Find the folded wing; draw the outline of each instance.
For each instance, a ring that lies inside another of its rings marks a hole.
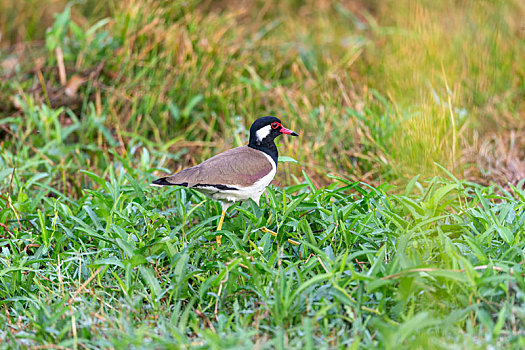
[[[177,185],[189,187],[214,187],[225,190],[251,186],[273,170],[271,160],[262,152],[246,146],[242,146],[219,154],[194,167],[183,170],[171,176],[158,179],[152,184],[163,185]]]

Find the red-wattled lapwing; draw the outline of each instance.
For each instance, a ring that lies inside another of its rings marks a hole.
[[[278,151],[274,141],[277,136],[284,134],[299,136],[296,132],[283,127],[279,119],[271,116],[267,116],[257,119],[250,128],[250,137],[248,145],[243,146],[228,150],[209,159],[196,166],[181,171],[173,175],[155,180],[151,185],[163,186],[177,185],[192,188],[221,203],[222,207],[222,213],[217,230],[221,230],[226,211],[234,202],[247,200],[251,198],[255,203],[259,204],[259,200],[266,186],[270,184],[276,173],[278,157]],[[221,236],[217,236],[217,245],[221,244]]]

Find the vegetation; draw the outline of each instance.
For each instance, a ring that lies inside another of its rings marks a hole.
[[[525,348],[525,285],[523,266],[525,211],[525,159],[523,87],[525,46],[522,27],[525,9],[521,1],[367,1],[345,2],[249,1],[234,5],[229,2],[86,1],[67,5],[67,1],[0,1],[0,347],[9,348],[394,348]],[[196,192],[178,188],[158,189],[147,186],[157,176],[194,164],[219,151],[245,143],[250,122],[261,115],[275,115],[301,135],[300,141],[280,139],[281,165],[275,181],[257,207],[252,201],[230,209],[222,231],[214,232],[221,207]],[[223,235],[223,246],[215,248],[217,234]],[[265,227],[278,233],[276,238],[260,229]]]

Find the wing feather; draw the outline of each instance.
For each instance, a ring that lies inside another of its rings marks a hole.
[[[211,158],[196,166],[181,171],[168,177],[163,178],[163,181],[175,185],[180,185],[189,187],[210,186],[220,185],[233,188],[250,186],[273,170],[272,162],[262,152],[246,146],[242,146],[219,154]]]

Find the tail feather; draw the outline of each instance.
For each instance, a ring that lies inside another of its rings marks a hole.
[[[153,181],[151,185],[156,186],[171,186],[176,185],[183,186],[187,187],[188,183],[187,182],[183,183],[174,183],[169,181],[167,176],[162,178],[160,178],[154,181]]]

